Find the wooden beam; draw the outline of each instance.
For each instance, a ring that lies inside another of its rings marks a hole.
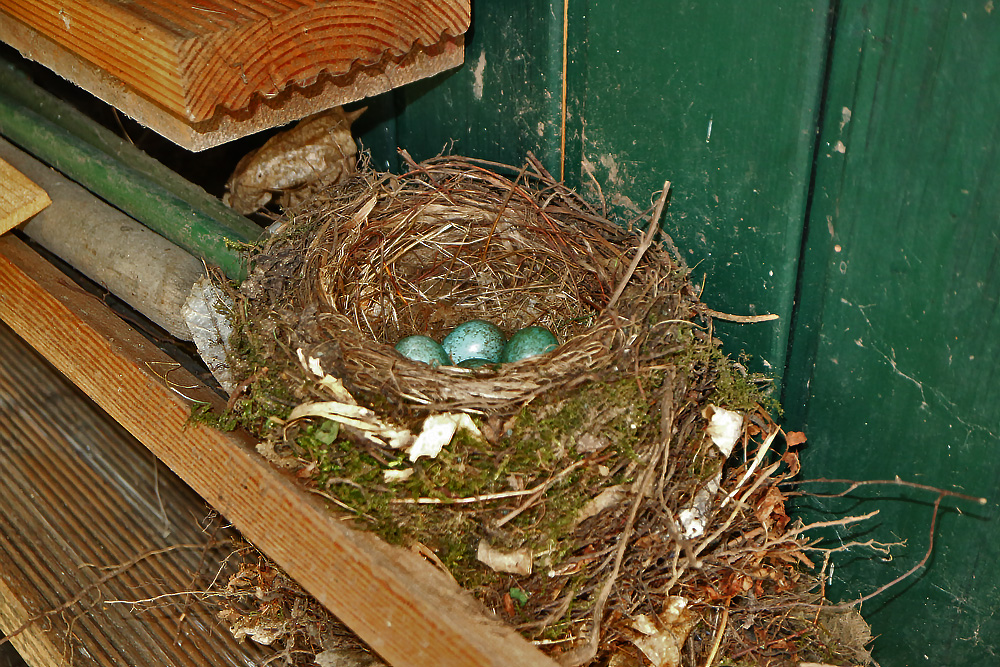
[[[254,442],[245,434],[227,434],[188,422],[193,399],[218,405],[221,400],[176,363],[127,326],[98,300],[84,295],[69,280],[14,237],[0,237],[0,317],[30,343],[267,554],[392,665],[435,665],[449,667],[517,665],[551,667],[554,663],[506,625],[487,617],[480,605],[442,573],[411,552],[390,546],[368,533],[352,530],[317,497],[308,493],[294,479],[273,469],[254,451]]]
[[[7,162],[0,158],[0,235],[15,227],[42,210],[52,202],[45,190],[36,184]]]
[[[30,59],[36,60],[177,143],[196,151],[334,106],[367,97],[460,65],[463,59],[463,38],[471,19],[470,0],[359,0],[351,2],[317,0],[277,3],[264,0],[0,0],[0,36]]]

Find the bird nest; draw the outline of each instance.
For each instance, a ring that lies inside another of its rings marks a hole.
[[[367,530],[414,549],[443,568],[487,607],[564,664],[701,665],[723,656],[756,664],[861,661],[863,646],[829,634],[810,541],[785,512],[781,483],[798,472],[795,437],[783,441],[767,407],[763,384],[725,356],[712,333],[713,312],[703,305],[671,240],[657,228],[668,188],[647,218],[615,225],[605,213],[551,178],[536,161],[517,169],[456,157],[438,157],[395,176],[366,168],[284,215],[280,232],[251,253],[251,276],[235,291],[232,416],[262,437],[261,452],[277,464],[291,468]],[[436,339],[470,318],[492,321],[508,334],[530,324],[554,331],[561,344],[547,355],[473,369],[425,364],[403,358],[392,347],[403,336],[422,333]],[[435,448],[416,450],[430,427],[444,424],[449,437]]]
[[[635,366],[639,355],[661,354],[674,343],[665,333],[673,320],[695,316],[697,305],[683,271],[657,247],[647,247],[644,260],[625,278],[634,249],[630,234],[606,220],[580,198],[554,183],[539,184],[537,174],[523,174],[519,184],[468,160],[443,159],[422,166],[404,177],[366,172],[296,212],[289,223],[291,230],[273,241],[256,256],[253,274],[244,291],[275,305],[281,301],[303,315],[296,329],[306,334],[296,342],[359,393],[385,395],[394,404],[421,412],[454,409],[486,414],[511,413],[541,394],[571,385],[620,363]],[[555,332],[563,343],[553,354],[474,372],[454,366],[430,370],[426,364],[401,358],[393,349],[394,342],[412,333],[439,339],[457,324],[475,318],[491,321],[508,333],[527,325],[541,325]],[[298,283],[293,304],[288,304],[288,281]],[[625,289],[612,304],[615,288],[624,284]]]

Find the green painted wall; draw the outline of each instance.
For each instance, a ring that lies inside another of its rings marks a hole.
[[[582,134],[581,152],[573,155],[573,169],[592,168],[607,197],[620,202],[619,210],[634,213],[649,206],[652,194],[668,178],[674,187],[665,227],[687,254],[698,281],[705,280],[703,300],[716,310],[737,314],[778,313],[778,322],[752,326],[720,324],[733,355],[744,349],[755,357],[754,367],[779,377],[783,368],[798,262],[821,87],[827,23],[826,2],[800,2],[781,7],[772,1],[725,1],[648,2],[590,2],[585,54],[577,64]],[[587,188],[590,178],[576,172],[575,179]]]
[[[998,446],[1000,385],[995,376],[1000,365],[1000,190],[1000,17],[989,2],[842,2],[833,45],[797,315],[784,399],[789,421],[806,425],[811,442],[805,462],[814,476],[908,480],[1000,499]],[[883,666],[1000,664],[1000,620],[997,616],[999,541],[995,504],[947,503],[954,508],[941,516],[931,566],[892,594],[871,601],[863,611],[880,637],[878,657]],[[891,563],[858,560],[863,550],[835,558],[834,593],[849,597],[869,591],[915,565],[926,551],[933,495],[888,486],[861,503],[828,503],[851,513],[879,509],[877,539],[907,539],[907,547],[896,549]]]
[[[548,168],[557,170],[560,134],[562,39],[562,4],[547,1],[493,2],[473,3],[473,27],[467,36],[466,63],[461,69],[405,88],[397,95],[404,109],[397,122],[400,143],[418,160],[446,151],[493,160],[520,167],[529,151],[544,161]]]

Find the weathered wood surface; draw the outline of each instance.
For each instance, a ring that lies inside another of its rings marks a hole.
[[[470,25],[470,0],[361,0],[353,3],[328,0],[294,0],[278,3],[261,0],[195,0],[0,0],[0,36],[9,44],[165,136],[195,151],[327,108],[367,97],[460,65],[463,58],[463,35]]]
[[[388,546],[370,534],[352,530],[317,497],[306,493],[296,481],[279,473],[257,455],[249,438],[189,423],[192,399],[219,405],[220,399],[120,320],[100,301],[85,295],[66,278],[18,240],[9,236],[0,238],[0,317],[74,382],[313,595],[393,665],[457,667],[499,665],[552,666],[552,662],[511,629],[487,617],[476,603],[446,576],[411,552]]]
[[[186,251],[39,161],[0,138],[0,160],[5,160],[51,193],[52,203],[20,228],[24,234],[92,280],[106,288],[176,338],[191,341],[191,334],[181,311],[194,283],[204,274],[204,264]],[[3,184],[0,178],[0,201],[3,197]]]
[[[232,549],[224,531],[206,533],[200,523],[211,511],[198,496],[9,329],[0,322],[0,576],[0,628],[31,665],[155,665],[159,667],[202,667],[259,662],[265,655],[251,643],[237,641],[198,595],[182,595],[183,591],[204,590]],[[52,611],[20,632],[15,634],[27,619]],[[152,599],[156,602],[135,604],[105,602]]]
[[[7,162],[0,158],[0,235],[15,227],[43,209],[52,202],[45,190],[36,184]]]

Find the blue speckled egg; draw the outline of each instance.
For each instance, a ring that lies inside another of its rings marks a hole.
[[[558,346],[558,341],[555,335],[548,329],[537,326],[530,326],[521,329],[514,333],[503,349],[501,363],[511,363],[526,358],[545,354],[552,351]]]
[[[493,363],[498,363],[505,343],[505,337],[500,329],[495,325],[489,322],[477,319],[465,322],[457,326],[442,340],[442,345],[445,351],[450,357],[453,363],[458,364],[468,359],[480,358],[488,360]]]
[[[443,347],[431,338],[423,335],[411,335],[402,339],[396,344],[395,349],[406,358],[428,364],[433,367],[441,365],[449,365],[451,362]]]

